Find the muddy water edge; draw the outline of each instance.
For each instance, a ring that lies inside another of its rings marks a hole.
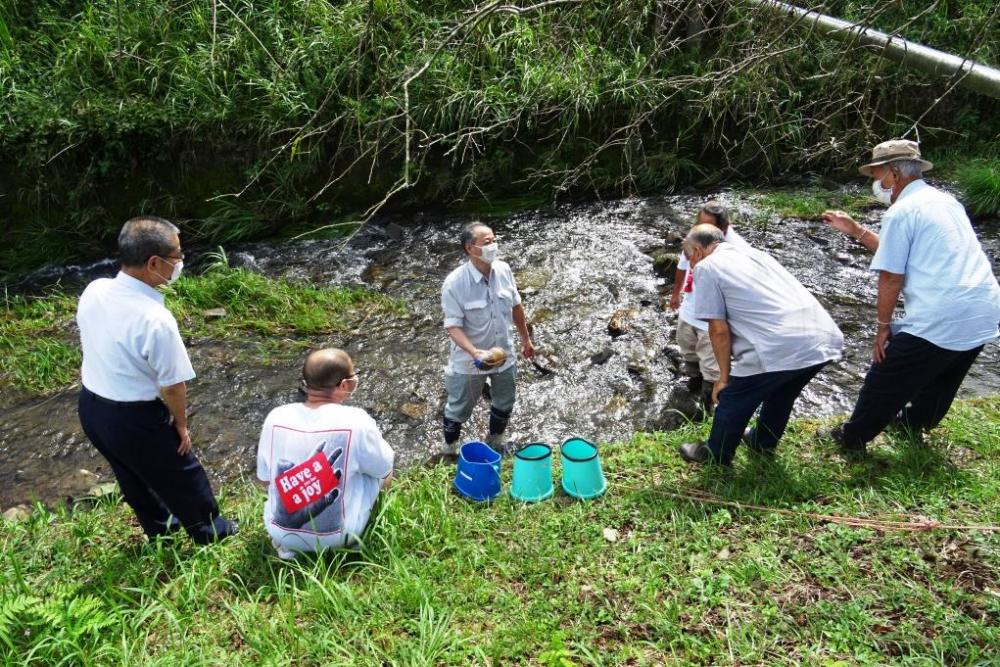
[[[508,436],[514,443],[559,442],[573,434],[598,442],[626,441],[636,431],[670,430],[697,413],[696,398],[689,393],[674,339],[676,316],[668,307],[672,258],[699,205],[715,196],[733,208],[736,228],[751,244],[772,253],[817,296],[845,332],[845,358],[814,379],[796,405],[796,414],[823,416],[849,411],[868,363],[874,327],[875,278],[868,270],[869,256],[861,248],[817,221],[761,213],[758,194],[719,193],[620,200],[525,212],[487,221],[500,238],[501,257],[513,267],[540,354],[540,365],[519,361],[518,399]],[[421,214],[373,222],[345,245],[340,239],[250,244],[226,249],[233,264],[270,276],[309,281],[318,285],[362,285],[406,302],[408,313],[401,316],[359,314],[346,334],[277,339],[249,335],[227,340],[186,339],[198,378],[189,384],[190,426],[196,449],[216,485],[252,476],[259,428],[270,408],[295,400],[299,370],[305,350],[326,345],[345,347],[353,357],[362,381],[352,400],[375,416],[403,468],[436,459],[443,451],[440,427],[447,342],[440,313],[440,287],[445,275],[463,260],[456,238],[469,217]],[[0,397],[0,509],[37,499],[47,503],[80,496],[113,477],[107,465],[85,439],[76,417],[76,389],[44,398]],[[995,343],[985,349],[962,387],[961,396],[995,394],[1000,386],[1000,353]],[[92,278],[114,275],[115,263],[106,261],[85,267],[60,267],[33,276],[33,286],[52,281],[79,291]],[[1000,247],[997,221],[979,223],[976,230],[995,268]],[[463,431],[463,438],[484,437],[488,410],[482,402]],[[877,228],[882,209],[866,212],[865,222]]]

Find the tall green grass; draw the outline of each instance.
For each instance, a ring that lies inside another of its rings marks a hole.
[[[958,89],[931,106],[947,84],[794,28],[740,0],[709,4],[702,39],[687,39],[687,0],[561,4],[520,15],[500,11],[450,39],[453,28],[468,17],[469,4],[448,0],[242,1],[173,3],[115,0],[27,2],[0,0],[0,12],[10,37],[0,54],[0,215],[9,223],[10,243],[0,250],[0,272],[22,270],[47,257],[30,250],[51,243],[76,254],[95,254],[110,246],[120,222],[139,212],[157,212],[180,220],[188,237],[218,242],[274,233],[289,224],[315,226],[358,213],[378,201],[399,181],[407,142],[411,150],[413,186],[392,198],[390,205],[411,206],[469,198],[657,190],[700,179],[758,179],[852,166],[873,142],[906,132],[919,116],[926,154],[953,142],[956,132],[989,144],[1000,130],[989,100]],[[842,0],[826,4],[827,11],[985,62],[998,62],[1000,54],[990,26],[992,0],[941,3],[923,12],[912,4]],[[409,88],[411,136],[406,137],[402,81],[426,63],[431,65]]]
[[[957,174],[958,184],[964,195],[964,202],[970,212],[979,216],[1000,216],[1000,159],[976,161],[960,169]]]
[[[764,511],[719,506],[668,496],[677,491],[796,512],[907,520],[922,516],[953,524],[995,524],[1000,511],[1000,401],[995,398],[958,404],[925,446],[880,438],[867,461],[845,461],[814,435],[815,422],[793,421],[774,462],[739,456],[732,472],[688,467],[673,452],[678,443],[705,435],[705,426],[635,437],[631,442],[602,446],[601,458],[610,483],[606,497],[581,503],[562,496],[527,507],[504,496],[488,507],[467,502],[449,492],[454,470],[447,466],[407,470],[380,500],[360,554],[338,552],[288,563],[276,559],[259,515],[264,493],[245,482],[228,486],[221,500],[224,512],[241,520],[241,534],[216,546],[196,547],[183,535],[146,545],[128,508],[107,500],[38,512],[28,522],[0,526],[0,655],[5,664],[320,665],[688,665],[992,665],[1000,637],[1000,536],[971,530],[875,531]],[[614,542],[603,536],[606,528],[618,532]]]
[[[363,288],[323,287],[281,279],[273,279],[259,274],[228,266],[223,255],[201,275],[186,275],[167,289],[166,304],[178,319],[182,332],[189,335],[220,337],[266,335],[306,336],[345,330],[365,317],[381,314],[405,312],[405,304]],[[81,359],[77,329],[75,325],[76,296],[55,292],[41,297],[5,296],[0,303],[0,387],[36,394],[48,393],[68,386],[76,380]],[[221,317],[208,311],[223,309]]]

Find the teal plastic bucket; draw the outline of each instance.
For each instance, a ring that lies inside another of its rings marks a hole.
[[[494,499],[501,492],[501,455],[482,441],[472,441],[462,445],[460,449],[454,486],[459,494],[477,502],[482,502]]]
[[[591,499],[601,496],[607,490],[607,483],[603,473],[596,445],[580,438],[570,438],[561,445],[562,477],[562,487],[567,494],[578,499]]]
[[[529,503],[543,500],[552,496],[554,492],[552,473],[552,448],[548,445],[541,443],[535,443],[526,445],[518,450],[514,456],[513,475],[510,494],[514,499]]]

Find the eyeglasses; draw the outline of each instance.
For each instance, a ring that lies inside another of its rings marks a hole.
[[[179,256],[169,255],[165,256],[161,255],[156,255],[162,259],[170,259],[174,260],[183,261],[185,257],[184,253],[180,251]]]

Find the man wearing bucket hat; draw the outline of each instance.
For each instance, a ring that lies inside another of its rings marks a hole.
[[[442,304],[445,328],[450,338],[450,350],[445,379],[447,398],[443,420],[444,443],[453,448],[458,441],[463,423],[468,420],[478,399],[482,395],[485,382],[489,377],[491,404],[488,441],[495,445],[507,427],[515,401],[516,360],[513,351],[512,323],[516,327],[521,341],[522,356],[531,359],[535,353],[513,274],[508,264],[497,259],[498,245],[492,229],[482,223],[473,223],[464,227],[458,239],[468,260],[448,275],[442,287]]]
[[[894,139],[874,146],[871,162],[860,167],[860,174],[872,178],[875,197],[890,208],[884,213],[880,234],[859,224],[843,211],[824,211],[823,218],[833,228],[853,238],[875,253],[870,269],[879,273],[872,362],[850,419],[826,433],[847,453],[864,453],[866,444],[892,423],[914,436],[937,425],[946,414],[963,380],[984,345],[997,339],[1000,316],[1000,287],[962,205],[952,196],[924,182],[922,174],[933,166],[922,158],[917,142]],[[902,292],[905,314],[893,320],[893,313]]]
[[[720,372],[711,397],[717,403],[708,442],[683,444],[678,453],[690,463],[713,462],[730,465],[741,440],[755,453],[772,454],[786,428],[794,402],[808,383],[828,362],[840,359],[843,343],[842,333],[824,309],[806,288],[770,255],[748,247],[739,247],[726,242],[722,231],[711,225],[695,225],[683,243],[694,270],[699,293],[694,315],[709,323],[709,333]],[[761,409],[755,427],[744,431],[757,407]]]

